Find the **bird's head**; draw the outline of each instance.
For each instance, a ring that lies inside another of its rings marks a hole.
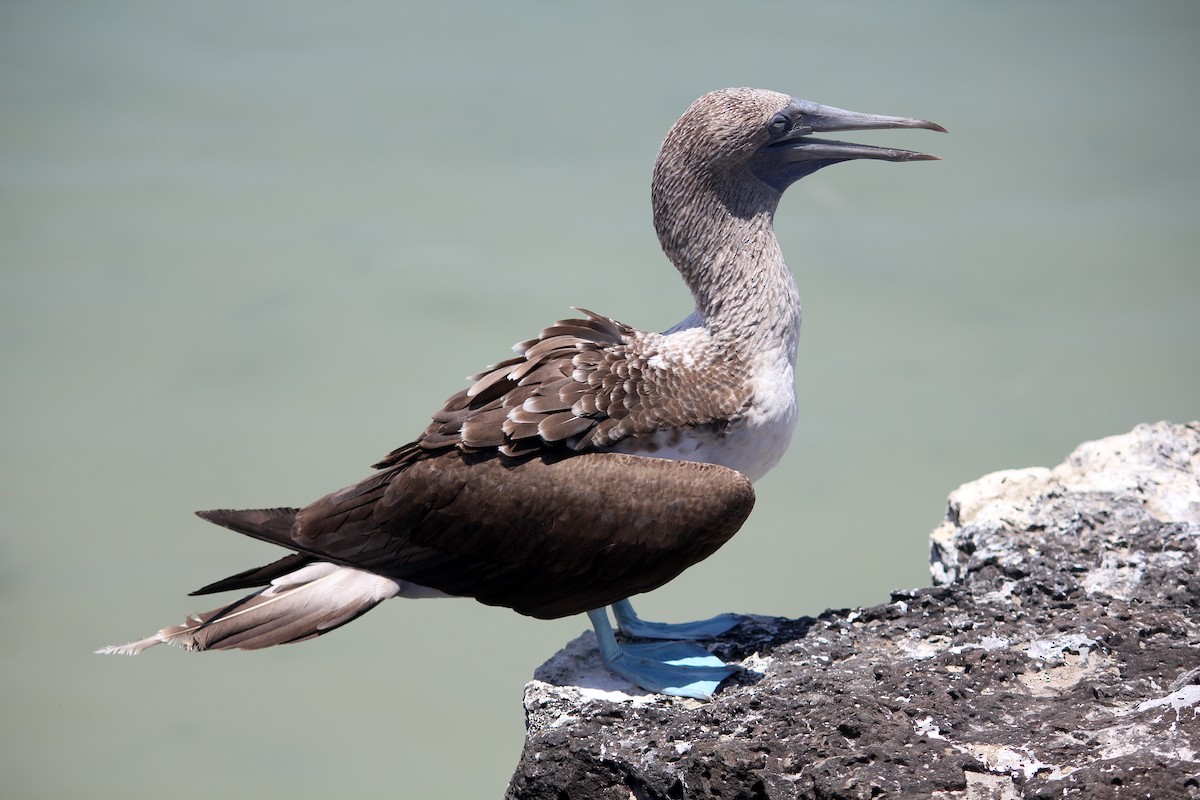
[[[669,172],[681,167],[719,182],[727,177],[738,181],[747,171],[780,194],[797,180],[827,165],[854,159],[872,159],[892,161],[934,160],[938,157],[911,151],[816,138],[817,133],[890,128],[918,128],[946,132],[940,125],[925,120],[858,113],[815,103],[768,90],[738,88],[713,91],[697,99],[671,129],[660,151],[656,172],[669,181]]]

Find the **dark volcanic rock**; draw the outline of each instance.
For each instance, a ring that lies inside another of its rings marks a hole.
[[[1140,426],[1129,434],[1083,445],[1056,469],[1025,469],[991,474],[952,493],[945,523],[933,534],[932,565],[936,587],[894,593],[887,604],[795,620],[750,617],[709,648],[723,658],[746,666],[708,703],[643,694],[600,668],[591,633],[579,637],[543,666],[525,691],[528,734],[525,749],[507,792],[509,798],[916,798],[1200,798],[1200,582],[1197,548],[1200,537],[1200,424]]]

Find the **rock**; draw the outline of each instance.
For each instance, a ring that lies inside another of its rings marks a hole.
[[[590,632],[576,639],[541,668],[526,688],[527,741],[506,796],[515,800],[575,798],[963,798],[1200,798],[1200,576],[1197,572],[1200,537],[1200,424],[1157,424],[1079,447],[1060,467],[995,472],[952,493],[945,521],[932,535],[933,587],[893,593],[889,603],[794,620],[751,617],[709,647],[714,653],[747,669],[725,683],[710,703],[643,694],[601,667]]]

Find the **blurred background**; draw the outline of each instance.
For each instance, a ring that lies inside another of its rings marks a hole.
[[[1200,418],[1200,147],[1200,5],[1193,3],[597,3],[7,2],[0,5],[0,468],[0,769],[8,797],[241,797],[500,797],[523,743],[522,687],[538,664],[587,626],[584,617],[542,623],[468,601],[392,602],[329,638],[277,650],[193,655],[162,647],[134,659],[93,656],[96,647],[133,640],[215,604],[184,592],[279,555],[276,550],[199,521],[193,509],[301,504],[367,475],[370,463],[414,436],[467,375],[509,354],[508,346],[582,305],[643,328],[663,330],[691,311],[687,292],[659,251],[650,220],[648,178],[661,137],[696,95],[723,86],[756,85],[859,111],[933,118],[952,132],[882,131],[853,138],[941,154],[941,163],[839,165],[800,182],[784,198],[776,226],[806,306],[798,369],[801,421],[786,461],[758,485],[758,509],[741,533],[716,556],[638,603],[646,618],[685,619],[727,610],[793,616],[887,601],[889,589],[927,585],[927,538],[954,487],[996,469],[1058,464],[1075,445],[1150,421]]]

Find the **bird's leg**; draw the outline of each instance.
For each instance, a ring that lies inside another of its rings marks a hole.
[[[587,612],[596,636],[601,657],[608,668],[640,687],[652,692],[701,699],[709,699],[721,681],[738,671],[738,667],[726,664],[698,645],[681,642],[640,643],[620,645],[616,639],[605,608]]]
[[[644,621],[638,617],[629,600],[625,599],[613,604],[612,608],[618,627],[622,634],[634,638],[668,639],[681,640],[702,640],[714,638],[736,626],[740,621],[740,616],[728,612],[708,619],[681,623],[665,623]]]

